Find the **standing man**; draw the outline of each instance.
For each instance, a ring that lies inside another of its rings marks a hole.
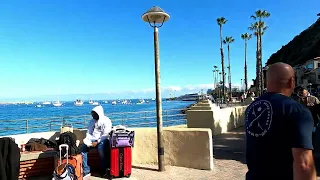
[[[274,63],[267,71],[267,92],[259,97],[252,103],[248,107],[246,111],[246,157],[248,169],[245,180],[316,180],[316,172],[312,152],[312,140],[313,120],[310,111],[304,106],[290,98],[295,86],[294,71],[290,65],[283,63]]]
[[[84,139],[84,143],[81,149],[81,153],[83,157],[83,170],[84,174],[83,177],[85,178],[90,176],[90,168],[88,165],[88,158],[87,154],[88,154],[90,148],[97,148],[100,158],[101,175],[104,175],[106,173],[106,169],[109,168],[107,162],[111,161],[104,155],[109,154],[109,152],[105,152],[105,151],[110,149],[108,149],[109,143],[109,134],[111,131],[112,127],[112,123],[110,119],[104,115],[104,111],[102,106],[96,106],[96,107],[92,109],[91,114],[93,119],[89,122],[88,130],[87,131],[86,138]]]
[[[313,135],[312,133],[313,144],[316,136],[316,132],[319,121],[318,110],[318,108],[314,108],[314,106],[319,105],[320,103],[319,99],[316,97],[310,94],[307,89],[303,88],[301,91],[298,102],[305,105],[311,111],[313,118],[314,122]]]

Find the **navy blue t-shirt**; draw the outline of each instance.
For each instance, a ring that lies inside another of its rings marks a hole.
[[[246,120],[246,158],[248,169],[246,176],[247,180],[281,179],[282,180],[293,179],[293,163],[292,148],[296,148],[313,149],[312,142],[313,119],[309,110],[304,106],[298,103],[292,99],[283,95],[276,93],[265,93],[247,107],[245,116]]]

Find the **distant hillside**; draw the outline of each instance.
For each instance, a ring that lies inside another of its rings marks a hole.
[[[306,61],[316,57],[320,57],[320,18],[318,18],[318,20],[308,28],[302,32],[298,35],[286,45],[284,46],[279,50],[275,53],[271,55],[267,62],[267,64],[272,64],[276,62],[284,62],[289,64],[293,66],[296,65],[305,63]],[[290,28],[287,29],[290,30]]]

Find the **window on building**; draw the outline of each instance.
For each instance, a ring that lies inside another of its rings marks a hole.
[[[313,67],[314,64],[312,63],[310,63],[306,65],[306,69],[314,69],[314,65]]]

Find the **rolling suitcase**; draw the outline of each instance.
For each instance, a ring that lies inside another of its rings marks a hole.
[[[66,144],[62,144],[59,146],[60,156],[60,157],[58,161],[58,164],[62,164],[66,163],[67,165],[70,164],[73,168],[74,166],[74,172],[76,176],[76,178],[74,179],[81,180],[83,179],[83,169],[82,162],[83,164],[82,155],[80,154],[74,155],[72,156],[67,153],[69,152],[68,150],[69,146]],[[63,147],[65,147],[67,152],[65,156],[67,157],[64,159],[62,159],[61,151]]]
[[[121,147],[111,148],[110,151],[110,179],[114,178],[123,177],[128,177],[128,179],[131,175],[132,167],[132,150],[130,146],[126,147]]]

